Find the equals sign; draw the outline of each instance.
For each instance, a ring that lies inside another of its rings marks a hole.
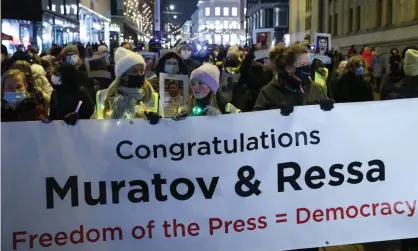
[[[276,223],[280,223],[287,222],[286,216],[288,215],[286,214],[276,214]]]

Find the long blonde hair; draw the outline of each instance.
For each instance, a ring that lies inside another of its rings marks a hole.
[[[116,96],[118,92],[118,88],[119,88],[123,80],[122,81],[123,75],[122,77],[116,78],[113,82],[109,87],[107,91],[106,95],[104,99],[104,107],[103,114],[107,114],[107,112],[111,110],[111,100]],[[150,83],[146,78],[142,87],[140,87],[144,89],[144,96],[142,100],[140,100],[144,103],[147,103],[152,100],[154,91]]]

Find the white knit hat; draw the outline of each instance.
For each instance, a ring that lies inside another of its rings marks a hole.
[[[404,70],[406,76],[418,76],[418,50],[408,49],[405,54],[404,62],[403,66]]]
[[[216,93],[219,88],[219,83],[220,73],[219,68],[211,64],[203,64],[203,65],[193,71],[192,72],[190,78],[191,81],[195,80],[199,80],[201,82],[205,84],[211,89],[213,93]]]
[[[115,57],[115,74],[117,78],[121,77],[122,75],[132,67],[136,65],[141,64],[145,67],[145,62],[142,56],[138,54],[128,50],[122,47],[119,47],[115,52],[114,59]]]

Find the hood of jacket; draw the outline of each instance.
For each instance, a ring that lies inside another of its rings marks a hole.
[[[159,59],[155,68],[156,70],[156,76],[157,74],[158,78],[160,73],[164,73],[165,64],[166,60],[171,58],[175,58],[178,60],[179,64],[179,72],[178,74],[188,75],[189,74],[188,71],[187,66],[184,61],[180,55],[180,54],[173,50],[169,50],[162,54]]]
[[[41,65],[37,64],[32,64],[34,65],[31,65],[32,74],[34,79],[46,76],[46,73],[44,69]]]

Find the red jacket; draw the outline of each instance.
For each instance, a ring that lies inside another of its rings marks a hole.
[[[372,65],[372,59],[373,55],[370,49],[365,49],[362,54],[362,57],[363,59],[366,63],[366,67],[371,67]]]

